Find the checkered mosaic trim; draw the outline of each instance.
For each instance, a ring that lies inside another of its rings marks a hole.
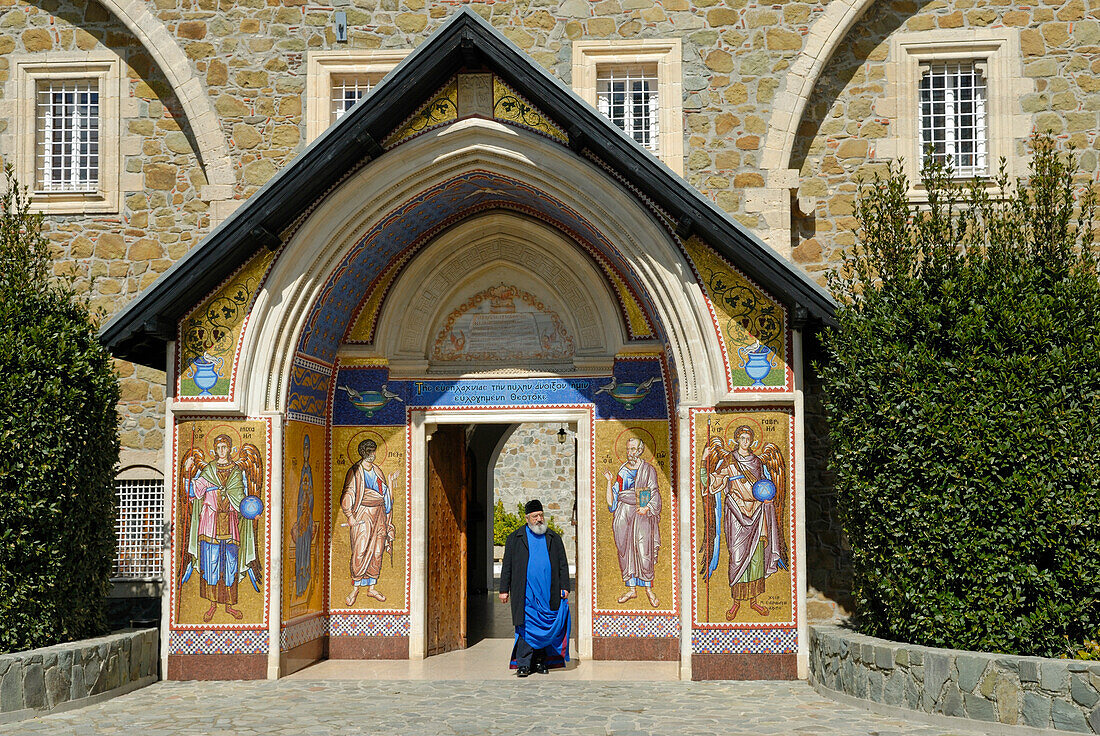
[[[333,636],[408,636],[410,629],[409,615],[374,615],[334,614],[330,616],[329,634]]]
[[[328,619],[324,616],[317,616],[300,623],[295,623],[284,627],[280,633],[280,646],[282,651],[287,651],[308,642],[322,637],[328,634]]]
[[[265,654],[268,650],[268,630],[187,630],[185,631],[171,631],[169,637],[169,654]]]
[[[680,619],[676,616],[618,616],[600,615],[593,618],[593,632],[595,636],[656,638],[657,637],[678,637],[680,633]]]
[[[797,652],[797,630],[793,628],[781,628],[779,629],[740,629],[706,630],[693,629],[692,634],[692,652],[698,654],[776,654]]]

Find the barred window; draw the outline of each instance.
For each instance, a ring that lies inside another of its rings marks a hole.
[[[382,75],[366,74],[331,74],[331,109],[330,124],[336,122],[340,117],[363,97],[367,95],[381,79]]]
[[[920,83],[920,104],[919,119],[922,160],[934,159],[950,165],[955,176],[964,177],[984,176],[988,174],[988,155],[987,88],[983,65],[972,61],[955,62],[933,62],[922,68],[923,74]]]
[[[118,511],[116,523],[117,548],[113,577],[132,579],[162,578],[162,558],[164,513],[163,496],[164,492],[163,481],[159,479],[116,480],[116,489],[118,496]]]
[[[659,155],[659,101],[658,82],[656,69],[641,65],[623,66],[616,65],[599,68],[597,72],[597,108],[614,123],[645,148]]]
[[[38,81],[36,91],[36,132],[35,145],[36,167],[36,190],[49,192],[95,192],[99,186],[100,102],[99,84],[97,80],[50,79]]]

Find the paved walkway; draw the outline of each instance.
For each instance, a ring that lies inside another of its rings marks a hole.
[[[302,677],[272,682],[163,682],[95,706],[0,727],[0,734],[97,736],[103,734],[126,736],[276,736],[457,735],[552,734],[556,736],[735,735],[799,734],[819,736],[939,736],[975,733],[967,730],[945,730],[869,713],[819,696],[805,682],[672,682],[571,681],[554,672],[521,680],[313,680]]]

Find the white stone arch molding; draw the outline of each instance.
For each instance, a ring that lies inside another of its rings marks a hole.
[[[876,0],[831,0],[807,33],[805,47],[789,68],[785,82],[776,97],[761,158],[761,168],[772,178],[782,178],[790,164],[796,132],[812,93],[824,68],[854,25]],[[796,186],[796,183],[769,180],[769,186]]]
[[[534,295],[562,320],[575,348],[573,363],[576,368],[611,368],[615,354],[625,346],[626,338],[619,307],[602,273],[582,251],[559,231],[539,221],[508,211],[497,210],[471,216],[436,237],[414,257],[392,286],[379,315],[374,351],[389,359],[392,373],[447,369],[445,365],[430,365],[437,332],[449,313],[458,308],[469,296],[504,282]]]
[[[146,0],[99,0],[107,10],[115,14],[141,43],[160,68],[175,92],[195,136],[208,184],[216,188],[201,195],[206,199],[229,199],[235,184],[235,176],[226,138],[219,123],[215,109],[193,69],[191,62],[161,21],[149,9]]]
[[[257,298],[242,341],[239,392],[240,410],[255,412],[285,412],[287,388],[298,341],[311,308],[344,255],[373,224],[405,202],[430,187],[472,170],[490,171],[526,182],[576,210],[605,236],[631,264],[652,299],[667,336],[667,348],[678,377],[681,406],[707,406],[726,393],[725,375],[715,331],[703,296],[682,253],[652,215],[629,192],[589,162],[543,137],[490,120],[468,119],[422,135],[371,162],[333,191],[288,241]]]

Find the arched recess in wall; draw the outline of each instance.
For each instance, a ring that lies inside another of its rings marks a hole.
[[[789,69],[783,90],[776,96],[761,162],[762,168],[768,173],[784,171],[789,168],[796,134],[809,99],[825,66],[854,25],[876,0],[832,0],[809,30],[805,47]]]
[[[235,184],[235,178],[226,139],[219,124],[215,110],[184,52],[157,17],[150,12],[143,0],[98,0],[104,7],[118,17],[142,44],[158,65],[173,88],[187,117],[199,148],[198,154],[203,164],[208,184],[231,189],[219,191],[212,199],[228,199]]]

